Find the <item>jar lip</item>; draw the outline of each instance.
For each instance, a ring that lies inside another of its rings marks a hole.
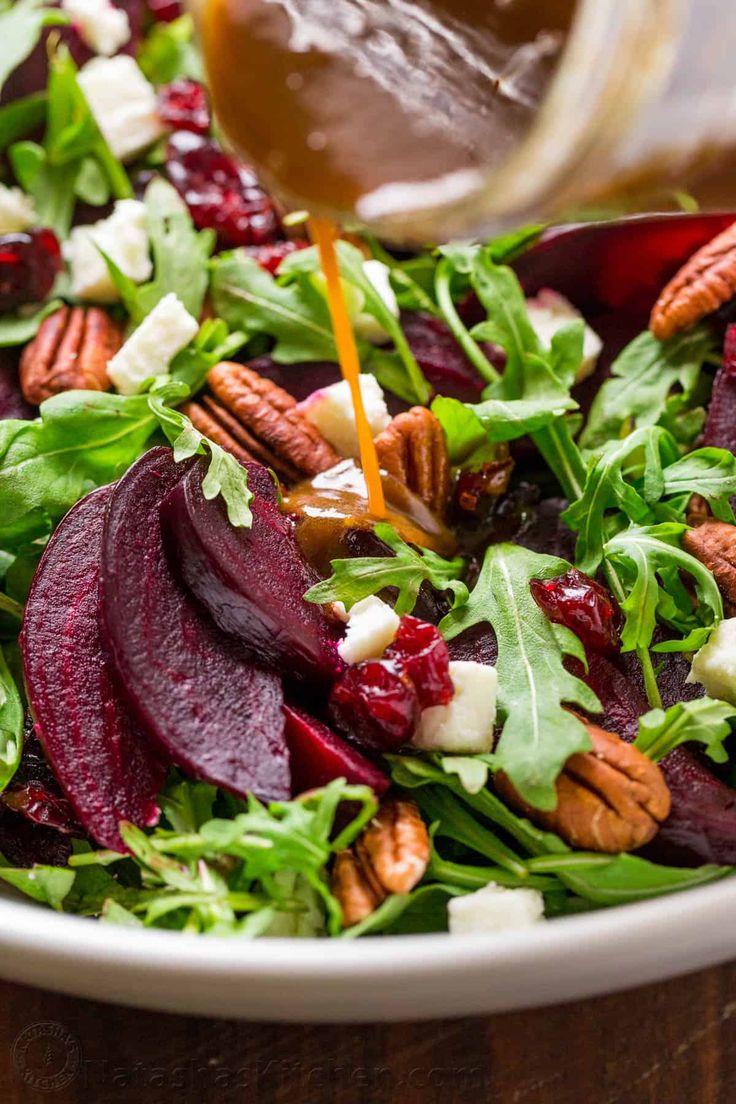
[[[660,90],[670,73],[688,5],[681,0],[579,0],[573,25],[559,65],[531,129],[504,164],[487,174],[478,172],[446,189],[442,180],[423,187],[416,206],[381,215],[370,224],[388,239],[422,242],[438,240],[438,226],[442,229],[441,239],[465,236],[491,222],[500,228],[581,205],[587,174],[600,173],[601,158],[621,141],[644,103]],[[428,201],[440,188],[440,200]],[[631,64],[622,66],[621,59],[633,59]]]

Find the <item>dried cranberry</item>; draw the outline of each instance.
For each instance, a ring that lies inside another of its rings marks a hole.
[[[271,242],[279,237],[281,230],[279,219],[272,201],[260,186],[251,168],[227,154],[211,139],[180,130],[172,135],[168,144],[166,170],[169,179],[186,203],[197,227],[217,230],[219,247],[258,246]]]
[[[414,683],[421,708],[446,704],[453,698],[454,690],[449,671],[449,654],[446,642],[436,627],[413,616],[403,616],[395,640],[386,651],[384,658],[393,660],[405,670]]]
[[[63,266],[60,244],[55,234],[48,228],[0,236],[0,311],[5,312],[29,303],[40,303],[50,292],[57,276]]]
[[[171,22],[180,17],[183,13],[182,3],[178,0],[147,0],[149,10],[153,18],[159,22]]]
[[[47,761],[40,743],[35,735],[31,724],[27,721],[21,762],[10,787],[0,797],[0,804],[38,825],[55,829],[65,834],[81,835],[82,831],[74,811],[62,791]]]
[[[476,471],[464,471],[459,474],[455,487],[454,500],[459,509],[466,513],[475,513],[482,499],[489,497],[498,497],[506,492],[513,467],[513,459],[508,457],[485,463]]]
[[[260,246],[249,247],[246,252],[256,260],[263,269],[275,275],[283,259],[287,256],[297,251],[308,247],[309,243],[305,241],[284,240]]]
[[[536,602],[552,622],[564,625],[575,633],[586,647],[606,655],[618,655],[621,646],[619,634],[620,616],[618,608],[611,594],[594,580],[576,569],[572,569],[564,575],[547,581],[531,580],[530,587]]]
[[[398,664],[387,659],[365,661],[348,668],[332,688],[329,704],[330,717],[337,728],[346,736],[373,753],[390,752],[408,742],[414,733],[419,715],[419,702],[416,689],[408,673]]]
[[[206,92],[203,85],[193,80],[180,79],[159,88],[157,96],[157,110],[162,122],[172,129],[189,131],[196,134],[205,135],[209,132],[211,124],[211,115]]]

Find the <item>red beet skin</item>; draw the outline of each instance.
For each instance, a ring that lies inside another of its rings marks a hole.
[[[326,785],[335,778],[344,777],[348,783],[369,785],[379,797],[387,791],[390,780],[378,767],[341,739],[324,724],[298,709],[285,706],[286,736],[290,751],[293,788],[294,795]]]
[[[121,686],[132,711],[145,726],[156,746],[185,772],[241,796],[251,792],[267,799],[287,799],[291,791],[288,752],[284,736],[283,699],[279,677],[254,667],[233,639],[226,638],[199,608],[173,574],[165,553],[159,514],[161,502],[185,474],[188,466],[175,464],[170,448],[155,448],[144,455],[117,484],[110,499],[105,526],[102,595],[103,622]]]
[[[736,451],[736,325],[732,325],[727,328],[725,343],[723,363],[715,378],[703,436],[703,445],[728,449],[732,452]]]
[[[21,641],[25,678],[37,733],[55,775],[85,831],[102,847],[125,851],[118,826],[123,819],[144,827],[157,823],[159,812],[155,799],[164,778],[164,769],[119,697],[104,653],[98,618],[99,583],[105,510],[112,490],[106,487],[87,496],[67,515],[52,538],[38,567],[26,606]]]
[[[333,682],[342,666],[336,649],[342,630],[326,617],[320,606],[304,601],[303,594],[320,579],[305,560],[297,542],[292,521],[279,510],[271,478],[261,465],[248,464],[249,483],[254,495],[251,504],[253,523],[251,529],[235,528],[229,523],[222,499],[207,501],[201,491],[205,467],[197,462],[166,496],[161,509],[162,522],[177,556],[183,580],[222,630],[236,637],[254,660],[283,674],[326,686]]]

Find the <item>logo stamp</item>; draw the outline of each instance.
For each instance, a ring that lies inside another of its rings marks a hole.
[[[25,1027],[15,1039],[12,1054],[14,1066],[21,1081],[37,1091],[51,1093],[60,1091],[72,1083],[79,1074],[81,1063],[81,1051],[79,1040],[61,1023],[54,1021],[40,1021]]]

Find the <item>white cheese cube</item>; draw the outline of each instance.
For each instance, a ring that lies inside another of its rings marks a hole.
[[[140,153],[166,132],[157,112],[155,89],[147,80],[134,59],[125,54],[110,58],[94,58],[79,71],[78,81],[98,125],[115,156],[124,161]]]
[[[736,618],[729,618],[720,622],[706,643],[693,658],[691,669],[686,681],[690,683],[700,683],[705,689],[708,696],[736,705]]]
[[[110,257],[125,275],[136,283],[143,283],[151,277],[153,269],[146,225],[146,209],[143,203],[136,200],[121,200],[116,203],[113,212],[109,217],[90,226],[81,226],[73,229],[64,249],[71,272],[71,289],[74,296],[82,300],[103,303],[113,303],[120,299],[100,250]]]
[[[32,226],[36,218],[36,212],[33,200],[20,189],[0,184],[0,234],[15,233],[23,231]]]
[[[108,364],[108,375],[119,392],[126,395],[135,394],[146,380],[165,373],[176,354],[186,347],[198,332],[198,323],[182,304],[175,294],[171,293],[162,299],[129,338]]]
[[[112,56],[130,40],[131,30],[129,19],[125,10],[116,7],[108,0],[62,0],[61,8],[68,13],[74,25],[87,45],[95,52],[102,55]]]
[[[529,319],[543,347],[549,351],[554,334],[572,322],[584,319],[581,313],[563,296],[553,290],[543,289],[535,298],[527,300],[527,307]],[[576,378],[577,383],[590,376],[594,370],[603,347],[601,339],[593,329],[586,324],[583,345],[583,360]]]
[[[502,887],[492,882],[483,888],[468,895],[451,898],[448,904],[448,925],[450,934],[459,935],[496,934],[508,931],[518,931],[544,921],[544,901],[542,893],[534,889]]]
[[[423,710],[417,730],[411,743],[424,750],[452,754],[484,754],[492,751],[496,710],[497,673],[494,667],[471,661],[450,661],[449,670],[455,693],[448,705],[433,706]]]
[[[376,596],[370,596],[356,603],[349,612],[345,637],[338,647],[339,654],[345,662],[353,664],[369,659],[379,658],[394,639],[399,628],[400,618],[389,605]]]
[[[365,275],[389,311],[397,318],[399,317],[399,306],[390,281],[390,270],[388,266],[376,259],[365,260],[363,267]],[[374,316],[362,310],[354,320],[354,330],[358,336],[371,343],[380,345],[389,340],[390,336],[386,330]]]
[[[354,411],[349,384],[344,380],[328,387],[315,391],[298,405],[300,410],[342,456],[356,458],[360,455]],[[387,427],[391,419],[386,404],[383,391],[374,375],[360,374],[360,387],[367,419],[374,437]]]

